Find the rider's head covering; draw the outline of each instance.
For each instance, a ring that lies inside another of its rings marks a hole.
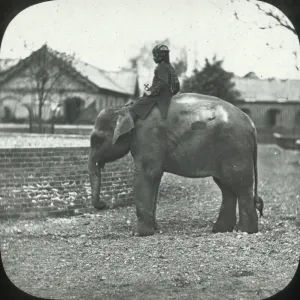
[[[167,46],[162,44],[159,44],[155,46],[152,51],[155,62],[161,62],[163,61],[169,63],[169,53],[170,51]]]
[[[170,52],[170,51],[167,46],[162,44],[160,44],[156,45],[153,49],[153,54],[154,52],[167,51],[165,52]]]

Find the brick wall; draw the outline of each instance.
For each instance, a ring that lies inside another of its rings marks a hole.
[[[24,148],[0,149],[0,218],[25,217],[50,216],[72,214],[83,211],[87,209],[93,209],[90,200],[90,186],[87,168],[87,163],[89,147],[65,147],[63,148]],[[106,165],[102,173],[102,187],[100,197],[103,197],[110,207],[125,205],[132,203],[132,194],[133,162],[130,154],[122,159]]]
[[[82,135],[90,135],[93,128],[93,125],[65,125],[57,124],[54,128],[54,134],[68,134],[77,135],[75,134]],[[0,132],[11,133],[29,133],[29,125],[27,124],[10,124],[0,123]],[[43,124],[42,127],[42,133],[51,133],[52,129],[50,124]],[[38,125],[34,124],[32,128],[32,133],[38,133]]]

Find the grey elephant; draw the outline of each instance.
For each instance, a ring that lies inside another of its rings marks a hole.
[[[92,205],[99,210],[105,207],[105,202],[98,199],[101,186],[101,170],[107,162],[111,162],[123,157],[130,152],[133,158],[137,174],[134,184],[134,195],[136,208],[137,224],[133,231],[133,235],[142,236],[152,235],[157,228],[156,217],[156,206],[159,187],[163,173],[166,172],[190,178],[202,178],[211,176],[222,192],[222,202],[218,218],[213,227],[213,232],[229,232],[235,229],[249,233],[258,233],[258,218],[256,209],[262,213],[263,203],[257,192],[257,135],[255,127],[250,118],[237,107],[227,102],[215,97],[192,93],[185,93],[173,96],[168,112],[167,118],[163,119],[156,105],[145,120],[138,119],[134,124],[129,107],[103,109],[96,118],[94,128],[91,134],[88,167],[92,192]],[[239,220],[236,225],[236,210],[237,200],[239,207]]]

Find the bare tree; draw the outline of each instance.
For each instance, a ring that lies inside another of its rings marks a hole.
[[[49,100],[51,93],[55,90],[59,90],[62,86],[61,80],[67,69],[71,67],[74,55],[68,55],[64,53],[57,52],[53,50],[49,51],[47,45],[44,45],[43,47],[36,51],[31,54],[30,58],[26,62],[29,72],[28,74],[34,91],[36,91],[38,103],[38,130],[41,134],[42,130],[43,110],[45,103]]]
[[[252,4],[253,5],[257,7],[258,12],[269,18],[269,24],[265,26],[260,25],[255,22],[255,23],[259,29],[264,30],[275,29],[273,28],[279,27],[283,28],[289,32],[293,34],[298,38],[296,30],[291,26],[291,23],[287,17],[282,13],[276,12],[276,10],[270,8],[273,6],[263,3],[261,4],[257,2],[259,1],[246,0],[247,2]],[[298,59],[296,50],[291,53],[294,55],[295,61],[295,67],[298,71],[300,69],[298,65],[297,59]],[[242,22],[244,22],[242,18],[239,13],[235,10],[234,15],[236,19]],[[283,49],[282,43],[277,46],[273,46],[268,43],[265,44],[271,48],[271,49],[275,49],[278,48]],[[241,0],[231,0],[232,4],[237,3]]]
[[[295,29],[289,24],[291,23],[287,21],[288,19],[286,16],[284,19],[283,13],[280,14],[275,12],[274,10],[270,9],[270,5],[269,5],[265,7],[256,1],[246,0],[247,2],[251,3],[257,7],[258,11],[269,17],[274,21],[276,21],[272,24],[267,25],[269,26],[258,26],[261,30],[271,29],[275,27],[282,27],[288,30],[294,34],[297,35],[297,33]],[[234,14],[237,20],[240,20],[238,13],[235,10]],[[238,2],[240,0],[231,0],[232,3]]]

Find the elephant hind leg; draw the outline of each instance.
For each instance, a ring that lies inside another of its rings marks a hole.
[[[236,212],[237,196],[223,183],[217,178],[213,176],[213,179],[220,189],[222,194],[222,201],[218,218],[213,227],[212,230],[214,233],[221,232],[232,232],[236,224]]]
[[[253,233],[258,232],[258,217],[255,208],[253,193],[254,173],[253,158],[251,153],[233,150],[230,152],[225,152],[222,158],[222,162],[219,166],[218,173],[221,179],[222,183],[225,183],[232,193],[237,197],[239,210],[239,220],[236,226],[236,229],[244,232]]]
[[[254,199],[253,194],[253,186],[246,188],[241,188],[238,192],[239,218],[238,224],[236,226],[236,230],[239,231],[250,233],[257,233],[258,231],[258,217],[255,208],[255,204],[253,200]]]

